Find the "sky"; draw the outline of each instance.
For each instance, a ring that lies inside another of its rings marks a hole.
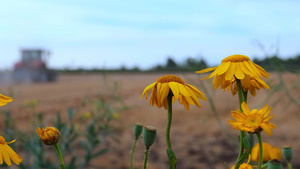
[[[283,1],[275,0],[257,1],[243,0],[211,0],[207,1],[193,0],[128,0],[124,1],[108,0],[30,0],[23,1],[17,0],[1,1],[0,10],[0,70],[12,69],[14,64],[20,57],[20,49],[28,49],[39,48],[51,51],[51,56],[46,60],[50,67],[57,68],[118,68],[122,66],[129,68],[137,67],[147,69],[159,64],[164,64],[167,58],[171,57],[178,63],[182,63],[187,57],[202,58],[210,65],[218,65],[224,57],[234,54],[242,54],[254,58],[261,58],[279,51],[280,57],[285,58],[293,56],[300,53],[300,1],[291,0]],[[263,50],[258,44],[263,44]]]

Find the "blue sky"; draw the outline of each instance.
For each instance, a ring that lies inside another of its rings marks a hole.
[[[300,1],[264,1],[212,0],[208,1],[190,0],[183,1],[179,0],[129,0],[123,1],[109,0],[42,0],[29,0],[23,1],[12,0],[1,2],[0,9],[0,69],[9,69],[19,58],[19,48],[42,48],[50,50],[52,54],[48,62],[51,67],[60,68],[68,67],[73,68],[81,67],[90,68],[116,68],[120,66],[132,67],[137,66],[145,69],[157,64],[165,63],[166,58],[171,56],[178,62],[184,61],[187,56],[205,59],[210,65],[219,64],[221,60],[227,56],[239,53],[250,57],[257,56],[263,57],[264,53],[257,47],[256,42],[258,41],[265,45],[267,51],[271,54],[275,52],[276,43],[279,42],[280,52],[281,57],[288,57],[300,53]]]

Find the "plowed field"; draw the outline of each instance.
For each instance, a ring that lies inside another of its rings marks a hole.
[[[9,91],[13,91],[15,100],[4,108],[12,107],[12,117],[17,127],[27,132],[31,132],[29,121],[28,119],[33,115],[30,109],[23,107],[24,102],[34,99],[38,100],[37,110],[45,113],[49,123],[53,122],[55,116],[57,111],[61,111],[63,116],[66,116],[67,108],[74,108],[78,107],[86,96],[102,91],[105,84],[111,84],[117,81],[120,85],[121,97],[127,105],[132,107],[124,112],[120,112],[116,124],[122,128],[118,134],[120,143],[110,140],[110,151],[97,159],[93,160],[89,168],[93,169],[100,168],[114,169],[129,168],[130,151],[133,143],[132,128],[135,123],[138,122],[156,127],[158,132],[157,138],[154,144],[150,149],[148,160],[148,169],[164,169],[168,168],[168,160],[165,152],[166,146],[164,133],[167,117],[167,112],[163,108],[159,109],[156,107],[149,106],[149,101],[144,98],[140,99],[141,94],[145,87],[164,74],[107,74],[105,79],[102,74],[83,74],[67,75],[61,74],[56,83],[44,83],[24,84],[2,85],[0,92],[8,96]],[[177,168],[186,169],[196,169],[205,168],[207,169],[224,168],[224,161],[231,168],[237,156],[238,152],[230,139],[226,135],[218,123],[208,102],[200,100],[202,106],[200,109],[195,106],[190,106],[190,111],[186,111],[183,106],[176,101],[173,105],[173,121],[171,131],[171,135],[172,145],[178,159]],[[300,135],[299,131],[300,127],[300,108],[290,100],[291,96],[300,102],[300,86],[293,86],[296,82],[298,78],[295,74],[283,74],[285,84],[290,93],[287,94],[282,86],[272,95],[272,90],[259,90],[255,97],[249,95],[248,100],[250,109],[261,109],[267,103],[272,107],[271,115],[275,117],[270,121],[278,127],[272,131],[274,135],[268,136],[263,131],[263,141],[280,148],[285,145],[291,145],[294,149],[294,158],[293,163],[296,168],[300,168]],[[232,96],[231,92],[222,93],[221,89],[211,90],[211,80],[204,80],[203,83],[208,88],[211,95],[222,123],[236,141],[239,132],[233,129],[228,123],[228,119],[233,119],[229,111],[238,109],[238,100],[237,96]],[[142,138],[138,141],[134,161],[135,168],[142,168],[144,156],[144,148]],[[199,84],[201,75],[193,74],[176,74],[184,79],[186,83],[194,85],[201,91],[203,91]],[[274,72],[267,81],[271,88],[279,82],[277,75]],[[3,131],[4,123],[3,119],[0,114],[0,131]],[[83,109],[79,114],[83,114],[86,110]],[[264,101],[271,95],[267,102]]]

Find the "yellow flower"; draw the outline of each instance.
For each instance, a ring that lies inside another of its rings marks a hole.
[[[37,130],[36,128],[36,132],[41,140],[42,140],[45,145],[52,145],[56,144],[60,140],[61,136],[60,132],[54,127],[46,127],[46,129],[44,129],[44,126],[42,129],[38,128]]]
[[[91,113],[89,112],[85,112],[87,113],[84,113],[81,117],[82,120],[86,120],[90,118],[91,117]]]
[[[252,168],[257,166],[255,166],[249,165],[250,159],[250,154],[247,162],[248,163],[244,163],[239,166],[239,169],[254,169]],[[230,169],[234,169],[235,168],[235,164],[234,166]]]
[[[163,105],[166,110],[168,108],[167,97],[170,91],[174,95],[172,100],[174,103],[175,99],[178,99],[180,104],[183,104],[186,110],[189,110],[189,104],[192,105],[196,104],[196,106],[200,108],[201,107],[200,103],[198,99],[199,98],[203,100],[207,100],[202,92],[201,93],[198,89],[191,85],[184,83],[184,81],[180,78],[174,75],[166,75],[161,77],[155,82],[146,87],[142,94],[141,99],[145,96],[146,100],[147,99],[147,95],[150,90],[152,89],[152,93],[151,93],[149,105],[156,106],[160,109]]]
[[[214,89],[217,89],[221,85],[221,89],[225,90],[235,79],[236,78],[240,80],[242,84],[243,88],[249,89],[250,87],[251,82],[250,77],[254,78],[259,79],[263,76],[268,79],[269,74],[263,68],[256,64],[251,61],[250,58],[244,55],[236,54],[237,55],[233,55],[229,56],[222,60],[221,64],[219,66],[205,69],[198,71],[195,72],[198,73],[204,73],[208,72],[213,71],[211,74],[201,80],[214,77],[213,82],[212,82],[214,85]],[[268,88],[267,85],[262,85],[267,88]]]
[[[244,92],[249,91],[252,96],[255,96],[256,94],[256,90],[268,88],[266,89],[270,89],[270,87],[262,80],[258,78],[253,78],[255,77],[250,76],[250,85],[247,85],[243,83],[246,81],[241,81],[243,89]],[[227,91],[231,90],[233,96],[234,95],[237,93],[237,86],[235,78],[234,80],[229,83],[231,84],[227,86],[227,90]],[[226,89],[225,87],[223,90],[223,93]]]
[[[14,101],[13,100],[11,97],[5,96],[1,94],[0,95],[0,106],[3,106],[10,102]]]
[[[272,135],[271,129],[277,128],[274,124],[269,122],[270,119],[274,117],[272,116],[266,117],[270,114],[271,108],[268,109],[268,105],[265,105],[263,109],[260,110],[254,109],[250,111],[246,103],[244,102],[242,103],[242,107],[243,113],[239,110],[235,111],[231,111],[232,115],[232,117],[237,121],[229,120],[229,122],[232,126],[234,129],[239,130],[245,131],[251,133],[256,133],[261,131],[264,130],[269,136]]]
[[[119,117],[119,113],[115,112],[113,114],[113,118],[115,118],[115,119]]]
[[[281,160],[282,153],[281,149],[278,148],[274,146],[272,146],[267,143],[263,143],[263,160],[264,162],[268,162],[269,160],[273,160],[275,159],[279,161]],[[258,162],[259,160],[259,144],[256,144],[252,149],[251,153],[252,161],[254,162]]]
[[[16,153],[14,151],[10,146],[7,145],[10,144],[16,141],[17,140],[14,140],[10,142],[6,142],[6,141],[1,135],[0,138],[0,163],[2,166],[3,162],[3,158],[5,162],[8,166],[11,166],[11,161],[17,165],[20,165],[20,162],[22,162],[22,160],[20,156]]]

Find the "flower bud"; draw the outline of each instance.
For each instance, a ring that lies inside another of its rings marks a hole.
[[[56,144],[60,140],[61,136],[60,132],[54,127],[46,127],[46,129],[44,129],[44,126],[42,129],[38,128],[37,130],[36,128],[36,132],[41,140],[42,140],[45,145],[52,145]]]
[[[142,132],[143,130],[143,125],[140,123],[136,123],[133,129],[133,134],[135,138],[136,141]]]
[[[143,135],[143,140],[147,150],[148,149],[149,149],[152,144],[153,144],[156,137],[157,131],[156,133],[156,128],[152,126],[146,126],[145,128],[144,126]]]
[[[289,162],[292,160],[293,155],[293,151],[291,146],[284,146],[282,149],[282,153],[284,158]]]
[[[279,161],[275,159],[276,160],[271,160],[268,165],[267,169],[282,169],[282,165],[280,163],[280,161]]]

